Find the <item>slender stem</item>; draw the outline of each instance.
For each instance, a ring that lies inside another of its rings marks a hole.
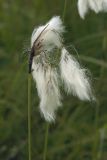
[[[48,139],[49,127],[49,123],[47,121],[46,126],[45,141],[44,148],[43,160],[46,160],[47,154],[47,149],[48,143]]]
[[[63,23],[65,18],[66,13],[67,1],[68,0],[65,0],[64,3],[64,7],[62,17]]]
[[[99,140],[100,137],[98,136],[100,136],[98,130],[98,126],[99,116],[100,108],[100,104],[98,103],[96,107],[95,123],[96,137],[96,138],[94,142],[94,149],[93,160],[96,160],[100,158],[102,153],[102,150],[99,151],[98,152]],[[103,40],[102,47],[103,52],[102,57],[103,61],[105,58],[104,52],[106,49],[106,35]],[[99,82],[101,82],[102,78],[103,78],[104,70],[105,69],[103,65],[102,67],[101,65],[100,74]],[[101,144],[101,149],[102,149],[102,145],[104,144]],[[102,87],[100,85],[99,83],[99,87]]]
[[[97,154],[98,144],[99,136],[98,127],[99,113],[99,104],[98,102],[96,106],[95,117],[95,138],[93,146],[93,160],[96,160],[97,158]]]
[[[28,154],[29,160],[31,160],[31,76],[29,73],[28,78]]]

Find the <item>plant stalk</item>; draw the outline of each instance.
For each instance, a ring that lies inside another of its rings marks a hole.
[[[43,160],[46,160],[47,154],[48,141],[49,128],[49,123],[47,121],[46,126],[45,141],[44,148]]]
[[[31,74],[28,74],[28,159],[31,160]]]

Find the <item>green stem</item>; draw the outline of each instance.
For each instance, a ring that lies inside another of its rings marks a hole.
[[[43,160],[46,160],[47,152],[48,140],[49,127],[49,123],[47,121],[46,126],[45,141],[44,148]]]
[[[64,1],[64,6],[62,18],[63,22],[64,22],[66,12],[67,4],[67,0]]]
[[[93,146],[93,160],[97,160],[97,151],[98,147],[99,135],[98,127],[99,115],[99,104],[100,103],[96,104],[95,118],[95,132],[94,130],[95,134],[95,138]]]
[[[99,143],[99,137],[100,139],[99,135],[98,126],[99,116],[100,108],[100,104],[98,103],[96,107],[95,123],[96,137],[96,138],[94,142],[94,149],[93,160],[97,160],[100,159],[102,154],[102,150],[99,151],[98,152],[99,147],[98,149]],[[103,61],[105,57],[104,53],[106,49],[106,39],[107,41],[106,37],[106,35],[103,40],[102,48],[103,52],[102,57]],[[104,71],[104,68],[105,70],[104,66],[101,66],[100,73],[99,81],[100,83],[103,77]],[[99,83],[99,89],[101,87]],[[104,144],[101,144],[101,149],[102,149],[102,145]]]
[[[31,160],[31,76],[29,73],[28,78],[28,152],[29,160]]]

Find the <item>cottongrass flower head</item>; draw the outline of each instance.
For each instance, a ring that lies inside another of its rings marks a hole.
[[[46,120],[50,122],[55,121],[56,112],[58,108],[59,107],[60,107],[62,103],[61,102],[62,98],[60,90],[60,87],[63,83],[65,91],[69,94],[73,93],[72,94],[82,100],[86,100],[90,101],[95,99],[94,98],[89,81],[89,79],[86,75],[86,69],[83,69],[78,62],[67,50],[63,43],[63,40],[62,35],[65,30],[65,28],[59,16],[56,16],[51,19],[48,23],[44,25],[34,29],[34,30],[31,37],[31,52],[29,58],[29,73],[33,72],[32,73],[33,77],[36,82],[37,92],[38,90],[38,95],[40,99],[40,111]]]
[[[107,0],[78,0],[78,9],[80,17],[83,19],[85,18],[85,16],[90,8],[92,10],[96,13],[98,13],[104,11],[102,12],[107,12]]]

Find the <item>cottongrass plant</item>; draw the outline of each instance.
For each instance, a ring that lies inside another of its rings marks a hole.
[[[88,10],[90,9],[94,11],[96,13],[103,12],[101,11],[106,12],[107,12],[107,0],[78,0],[78,9],[80,17],[84,19],[86,14],[87,14]]]
[[[89,81],[89,77],[86,74],[86,69],[82,68],[76,59],[69,53],[64,44],[62,36],[65,30],[65,27],[64,27],[60,17],[58,16],[57,16],[52,18],[49,22],[44,25],[34,29],[34,30],[31,37],[31,53],[29,59],[29,73],[31,73],[32,71],[33,78],[36,83],[37,91],[38,91],[38,95],[40,99],[40,111],[45,120],[49,122],[55,121],[56,113],[57,109],[63,104],[61,102],[62,98],[60,90],[60,86],[63,85],[65,90],[68,94],[72,94],[82,100],[86,100],[90,101],[95,99],[92,93],[91,86]]]

